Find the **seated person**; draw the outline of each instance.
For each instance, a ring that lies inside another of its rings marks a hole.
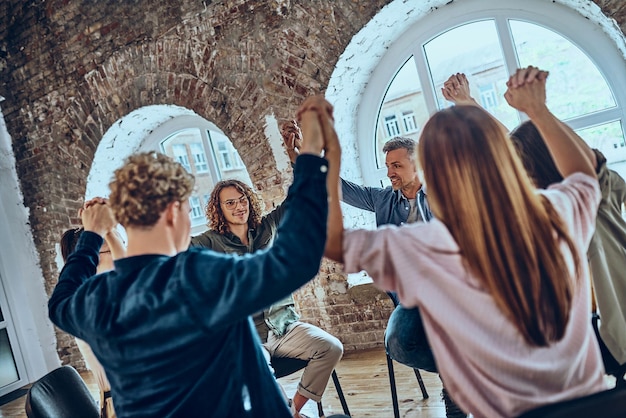
[[[374,212],[377,227],[389,224],[398,225],[429,221],[433,218],[428,203],[426,191],[417,175],[416,152],[416,143],[412,138],[396,137],[385,142],[382,150],[385,155],[386,172],[391,184],[386,188],[362,186],[341,178],[341,200],[345,203],[363,210]],[[400,304],[394,292],[387,292],[394,304],[395,308],[388,320],[385,336],[385,349],[392,359],[415,369],[422,369],[437,374],[437,367],[424,328],[419,308],[408,309]],[[296,120],[282,123],[281,132],[291,163],[295,163],[302,138],[302,134]],[[444,385],[441,393],[445,406],[447,418],[465,417],[466,416],[450,398]]]
[[[292,414],[268,367],[250,316],[290,294],[317,275],[325,244],[328,208],[327,189],[337,182],[341,150],[334,136],[326,140],[319,122],[332,117],[332,108],[320,95],[305,100],[299,112],[304,136],[303,148],[285,204],[285,213],[274,244],[267,250],[250,255],[222,254],[199,248],[187,249],[190,241],[190,199],[195,179],[181,165],[165,155],[153,152],[132,155],[114,174],[109,201],[102,199],[93,202],[81,212],[84,229],[73,253],[69,256],[48,304],[50,318],[59,328],[86,341],[106,370],[118,417],[192,417],[201,416],[251,418],[290,418]],[[115,261],[115,270],[94,276],[103,239],[119,222],[125,228],[128,238],[127,257]]]
[[[77,338],[76,343],[85,361],[87,367],[93,374],[97,382],[100,394],[100,409],[102,418],[116,418],[110,390],[110,384],[106,376],[105,370],[96,358],[88,344]],[[113,269],[113,260],[124,257],[125,251],[122,240],[116,230],[113,230],[105,236],[105,240],[99,252],[99,262],[96,269],[97,273],[108,271]],[[60,244],[63,261],[66,262],[69,255],[73,252],[77,242],[84,229],[82,227],[66,230],[62,235]]]
[[[448,391],[460,407],[477,418],[512,417],[539,406],[596,393],[607,389],[600,351],[588,318],[590,306],[590,278],[586,263],[586,249],[593,235],[600,192],[594,169],[585,152],[545,105],[545,82],[548,74],[533,67],[517,70],[507,83],[506,101],[513,107],[527,114],[539,129],[564,180],[537,193],[506,133],[492,116],[479,107],[459,105],[436,112],[424,126],[419,142],[418,159],[428,186],[429,202],[435,219],[430,222],[371,230],[343,230],[340,205],[331,198],[326,256],[344,263],[346,272],[367,271],[381,289],[397,292],[403,306],[419,306],[438,369]]]
[[[622,206],[626,200],[626,182],[618,173],[607,168],[606,159],[599,150],[592,149],[567,125],[563,123],[563,129],[567,130],[585,152],[596,171],[602,196],[596,220],[596,231],[591,240],[587,253],[592,275],[593,292],[598,312],[593,315],[594,330],[598,333],[598,340],[607,373],[616,375],[619,384],[624,384],[624,374],[626,370],[626,272],[623,261],[626,248],[626,222],[622,216]],[[512,131],[510,136],[527,171],[536,186],[546,190],[550,185],[564,181],[547,148],[540,132],[532,121],[526,121]],[[479,104],[471,97],[469,83],[465,74],[457,74],[450,77],[444,84],[444,95],[449,100],[459,104]]]
[[[272,357],[296,358],[308,361],[291,404],[294,416],[299,417],[299,412],[308,400],[320,401],[332,372],[342,357],[343,347],[339,340],[316,326],[299,321],[299,316],[295,310],[293,295],[289,296],[254,315],[254,323],[262,343],[263,351],[269,366]],[[231,179],[218,182],[211,193],[206,209],[209,230],[191,239],[191,245],[226,253],[246,254],[270,247],[275,239],[281,219],[285,213],[285,205],[280,205],[262,217],[261,202],[257,194],[246,184],[238,180]]]

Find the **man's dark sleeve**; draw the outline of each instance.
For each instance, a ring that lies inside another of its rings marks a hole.
[[[49,316],[52,322],[60,328],[73,335],[77,335],[78,329],[76,325],[77,317],[74,304],[81,303],[72,299],[76,291],[85,280],[95,275],[99,259],[99,250],[103,242],[103,238],[97,234],[89,231],[84,231],[79,238],[75,250],[68,258],[62,270],[57,284],[48,303]]]
[[[326,183],[327,161],[312,155],[300,155],[294,174],[294,181],[283,204],[285,212],[273,245],[269,249],[242,256],[223,254],[200,250],[190,250],[185,265],[185,280],[180,285],[191,308],[207,328],[219,327],[242,319],[259,311],[284,298],[313,278],[318,272],[325,244],[328,209]]]

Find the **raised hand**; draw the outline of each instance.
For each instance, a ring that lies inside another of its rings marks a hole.
[[[324,116],[333,122],[332,113],[333,109],[329,102],[328,103],[322,95],[312,96],[307,98],[300,107],[297,112],[297,118],[301,127],[303,140],[300,150],[301,153],[310,153],[318,155],[325,149],[326,141],[322,129],[320,118]]]
[[[452,75],[444,82],[444,86],[441,90],[445,99],[456,104],[462,104],[477,105],[477,102],[471,97],[469,82],[465,74],[461,73],[457,73]]]
[[[97,233],[103,237],[105,237],[112,229],[116,227],[117,222],[110,207],[105,199],[101,198],[95,198],[85,203],[83,208],[79,209],[79,216],[81,217],[83,226],[86,231],[91,231]]]
[[[289,157],[291,162],[294,163],[299,153],[302,146],[302,133],[298,125],[296,120],[291,120],[282,124],[280,131]]]
[[[532,66],[521,69],[518,69],[507,81],[507,90],[504,96],[509,105],[516,109],[525,113],[532,119],[537,113],[541,113],[547,111],[546,102],[546,81],[549,73]]]

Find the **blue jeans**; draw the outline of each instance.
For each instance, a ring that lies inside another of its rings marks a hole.
[[[410,367],[425,370],[431,372],[438,373],[434,357],[425,332],[420,312],[418,308],[407,309],[398,305],[392,313],[388,322],[385,337],[385,344],[386,350],[390,357],[394,360]]]

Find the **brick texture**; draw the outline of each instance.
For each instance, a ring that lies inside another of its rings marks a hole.
[[[277,170],[264,134],[264,116],[273,114],[280,119],[288,119],[306,95],[323,92],[339,56],[353,37],[389,0],[321,0],[317,1],[267,0],[204,0],[105,0],[96,2],[60,0],[3,0],[0,4],[0,94],[6,99],[2,104],[6,125],[12,137],[18,172],[48,295],[57,281],[56,245],[63,230],[78,223],[76,214],[85,194],[86,180],[96,148],[104,133],[120,118],[139,107],[157,104],[173,104],[185,107],[213,122],[229,136],[247,167],[256,188],[262,193],[266,202],[284,198],[285,174]],[[351,297],[338,266],[325,262],[318,277],[299,291],[296,298],[304,318],[338,336],[349,351],[381,345],[386,322],[392,308],[385,296],[364,303]],[[615,19],[622,31],[626,31],[626,7],[622,0],[595,0],[607,16]],[[70,336],[58,331],[58,353],[64,363],[83,364]]]

